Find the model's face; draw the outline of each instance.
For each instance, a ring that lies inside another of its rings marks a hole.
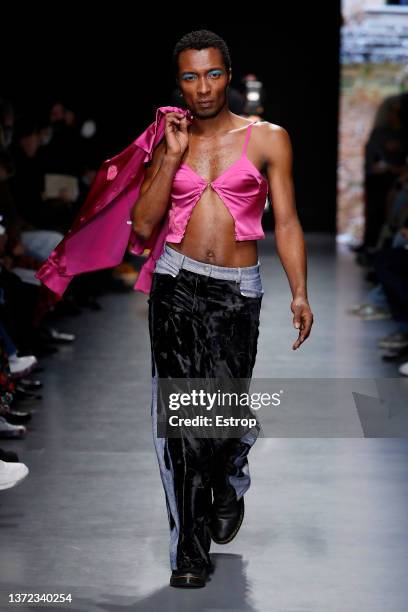
[[[197,118],[203,119],[215,117],[226,104],[227,96],[227,87],[231,80],[231,73],[227,73],[221,51],[216,48],[211,47],[203,50],[188,49],[181,52],[179,56],[179,62],[178,83],[186,105]]]

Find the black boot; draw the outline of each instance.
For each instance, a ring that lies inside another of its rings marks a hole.
[[[213,493],[213,502],[210,514],[210,531],[212,540],[219,544],[227,544],[235,537],[239,530],[243,521],[244,515],[244,495],[238,501],[235,488],[229,483],[229,475],[233,475],[237,472],[237,468],[233,461],[239,456],[244,457],[248,453],[249,445],[231,440],[230,444],[225,447],[219,458],[215,463],[212,479]]]
[[[173,570],[170,579],[170,586],[182,588],[197,588],[204,587],[206,583],[208,575],[208,569],[204,566],[199,567],[192,567]]]
[[[244,516],[244,499],[243,495],[238,501],[236,491],[232,485],[225,483],[221,486],[219,482],[214,487],[214,500],[211,511],[210,530],[211,536],[213,541],[219,544],[227,544],[236,536],[241,526]]]

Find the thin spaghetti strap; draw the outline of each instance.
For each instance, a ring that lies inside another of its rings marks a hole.
[[[242,155],[242,156],[246,155],[246,152],[249,140],[251,133],[252,125],[257,122],[254,122],[249,124],[246,130],[246,134],[243,148]]]

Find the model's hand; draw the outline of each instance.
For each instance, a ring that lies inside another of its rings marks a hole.
[[[299,335],[292,347],[295,351],[303,342],[309,336],[313,322],[313,316],[307,299],[303,298],[294,298],[291,303],[291,309],[294,315],[293,320],[293,324],[296,329],[299,329]]]
[[[166,151],[166,155],[180,161],[184,154],[184,153],[188,146],[189,138],[187,127],[188,127],[188,121],[186,117],[183,113],[175,112],[168,112],[165,117],[165,131]]]

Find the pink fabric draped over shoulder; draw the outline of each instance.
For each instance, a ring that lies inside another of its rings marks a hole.
[[[141,254],[146,249],[150,249],[150,254],[140,271],[134,289],[149,294],[156,261],[162,253],[168,229],[168,215],[166,215],[147,241],[140,240],[134,232],[130,223],[132,210],[138,198],[141,185],[145,175],[145,164],[152,159],[154,150],[164,136],[165,114],[174,111],[183,113],[191,121],[190,111],[172,106],[165,106],[157,109],[155,121],[123,151],[102,163],[92,184],[89,192],[77,216],[68,232],[34,275],[57,296],[61,298],[72,279],[79,274],[117,266],[121,263],[127,249],[134,254]]]

